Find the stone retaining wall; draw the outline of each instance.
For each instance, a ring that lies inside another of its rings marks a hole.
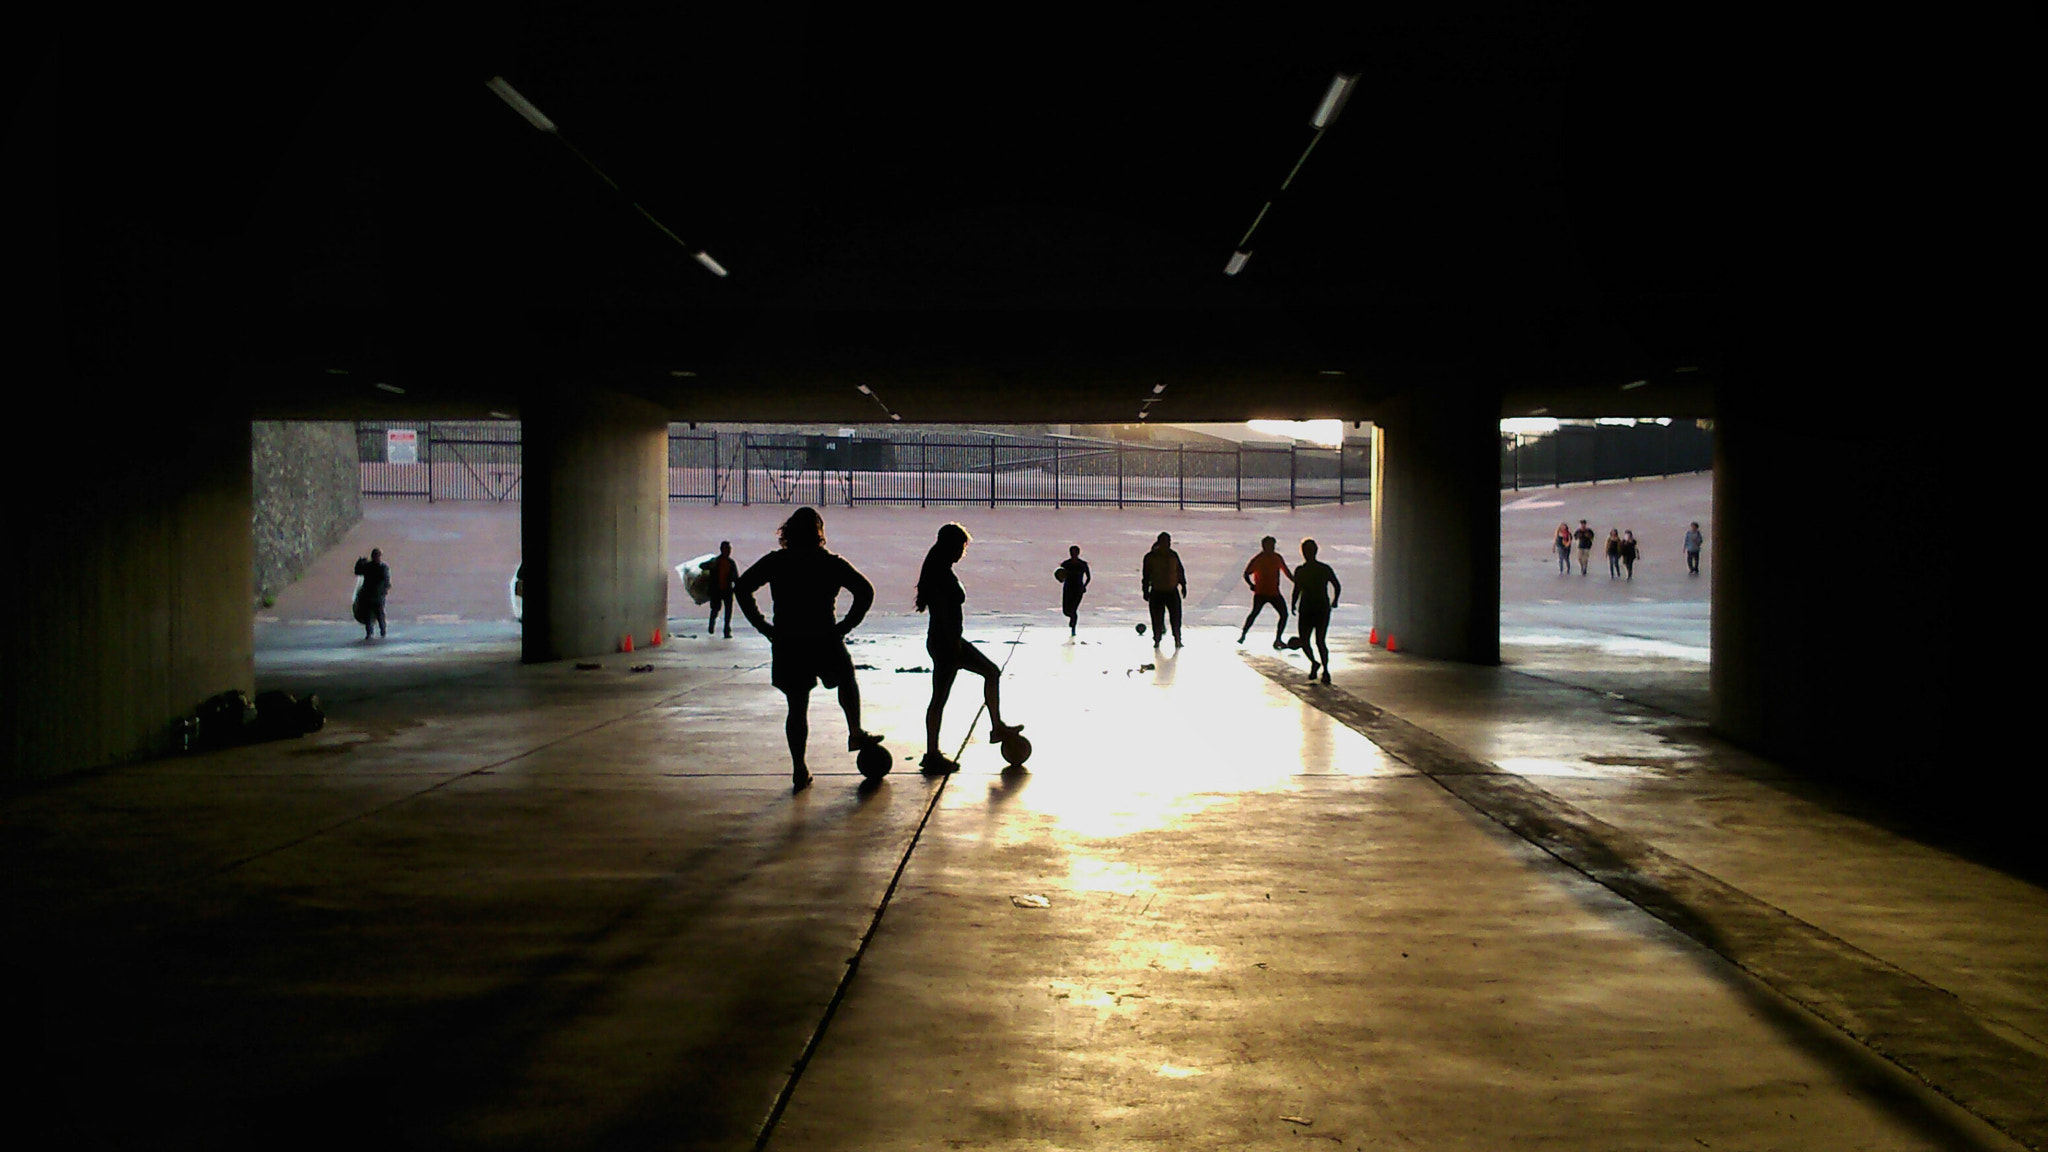
[[[252,427],[254,583],[257,606],[273,602],[277,593],[299,577],[311,561],[340,540],[362,517],[361,479],[355,428],[351,422],[255,422]]]

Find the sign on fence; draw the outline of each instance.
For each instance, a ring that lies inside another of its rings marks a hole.
[[[418,432],[414,429],[391,428],[386,430],[386,463],[395,464],[418,464]]]

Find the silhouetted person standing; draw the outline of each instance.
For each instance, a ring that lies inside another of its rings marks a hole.
[[[1596,539],[1595,534],[1583,518],[1573,536],[1576,547],[1579,570],[1582,577],[1588,574],[1590,555]]]
[[[1069,621],[1071,637],[1077,633],[1078,608],[1092,576],[1088,563],[1080,558],[1080,547],[1070,546],[1068,559],[1060,565],[1062,588],[1062,611]]]
[[[1177,553],[1171,547],[1170,533],[1161,532],[1144,558],[1141,569],[1141,591],[1150,608],[1151,625],[1155,647],[1161,643],[1161,635],[1169,617],[1175,646],[1182,646],[1182,602],[1187,590],[1185,570]]]
[[[708,586],[710,594],[710,617],[707,626],[707,635],[715,635],[718,631],[719,614],[722,606],[725,618],[723,638],[731,638],[731,616],[736,587],[740,574],[738,567],[731,555],[732,546],[730,541],[721,541],[718,556],[704,563],[702,567],[708,574]]]
[[[387,635],[385,610],[387,597],[392,587],[390,567],[381,560],[381,550],[373,549],[367,559],[359,558],[354,564],[354,574],[363,579],[355,594],[353,612],[355,619],[365,627],[365,640],[372,638],[373,623],[376,636]]]
[[[745,619],[771,641],[772,661],[771,682],[787,696],[786,736],[791,756],[793,789],[800,791],[812,781],[806,765],[808,695],[817,683],[836,690],[847,723],[849,752],[881,742],[860,727],[860,699],[854,668],[843,638],[860,624],[873,602],[874,586],[845,559],[827,550],[823,517],[812,508],[798,508],[777,531],[782,548],[761,558],[741,575],[734,590]],[[774,604],[774,624],[764,619],[753,595],[764,584],[770,589]],[[853,598],[846,617],[835,619],[836,597],[843,588]]]
[[[1700,557],[1704,539],[1698,522],[1692,522],[1683,539],[1683,545],[1688,567],[1689,575],[1696,576],[1700,574]]]
[[[936,540],[924,559],[916,589],[915,608],[929,613],[927,651],[933,662],[932,696],[926,715],[927,749],[920,766],[929,774],[957,772],[959,764],[944,755],[939,745],[943,711],[958,672],[966,669],[984,679],[984,701],[991,720],[990,743],[995,743],[1022,730],[1022,725],[1004,725],[1000,710],[1000,668],[964,637],[964,590],[952,568],[963,557],[970,538],[963,526],[950,522],[939,529]]]
[[[1284,574],[1292,582],[1293,574],[1276,550],[1276,538],[1269,535],[1261,539],[1261,550],[1247,564],[1243,572],[1243,578],[1253,595],[1252,607],[1242,626],[1239,641],[1241,645],[1262,608],[1270,603],[1277,615],[1276,628],[1273,647],[1277,649],[1284,646],[1284,632],[1289,614],[1286,600],[1280,595],[1279,580]]]
[[[1313,538],[1306,538],[1301,543],[1303,560],[1294,570],[1293,598],[1297,612],[1297,626],[1302,650],[1310,659],[1309,679],[1317,679],[1319,651],[1321,682],[1330,684],[1327,633],[1331,613],[1337,605],[1342,586],[1331,567],[1316,560],[1319,545]]]

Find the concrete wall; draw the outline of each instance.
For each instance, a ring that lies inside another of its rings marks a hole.
[[[628,633],[642,646],[667,617],[667,413],[650,402],[602,390],[565,386],[531,395],[522,406],[525,449],[522,513],[524,603],[523,656],[529,663],[614,652]]]
[[[207,697],[227,689],[253,689],[251,425],[245,410],[193,411],[203,397],[175,407],[124,409],[124,426],[143,422],[155,430],[160,452],[66,473],[61,484],[33,484],[33,475],[15,465],[7,470],[18,517],[9,569],[4,653],[0,653],[0,781],[7,786],[165,751],[172,743],[175,724]]]
[[[301,576],[307,564],[336,543],[362,518],[361,477],[354,425],[349,422],[262,422],[252,426],[254,588],[259,606]]]

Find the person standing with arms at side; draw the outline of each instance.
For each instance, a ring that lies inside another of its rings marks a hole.
[[[1070,546],[1068,559],[1060,565],[1062,588],[1062,611],[1069,621],[1071,637],[1077,634],[1078,608],[1092,576],[1088,563],[1080,558],[1080,547]]]
[[[365,627],[365,641],[371,640],[373,623],[377,637],[387,635],[385,610],[387,598],[392,586],[390,567],[381,560],[381,549],[373,549],[367,559],[359,558],[354,564],[354,574],[363,579],[356,593],[353,611],[354,618]]]
[[[1621,574],[1621,540],[1619,530],[1610,529],[1610,533],[1605,543],[1605,550],[1610,570],[1610,578],[1618,578]]]
[[[1333,570],[1316,559],[1319,547],[1313,538],[1305,538],[1301,543],[1303,561],[1295,568],[1293,598],[1297,612],[1298,635],[1302,651],[1310,657],[1309,679],[1317,679],[1319,651],[1322,684],[1330,684],[1329,667],[1330,659],[1327,641],[1329,619],[1341,593],[1341,585]]]
[[[1683,545],[1686,557],[1689,575],[1696,576],[1700,574],[1700,557],[1704,539],[1699,522],[1692,522],[1683,539]]]
[[[1170,533],[1161,532],[1143,560],[1141,568],[1141,592],[1149,604],[1154,646],[1161,644],[1161,634],[1169,616],[1175,647],[1182,647],[1182,603],[1187,590],[1186,574],[1178,554],[1171,547]]]
[[[849,729],[848,750],[857,752],[882,740],[860,727],[861,702],[853,665],[843,638],[862,622],[874,599],[873,585],[846,560],[827,550],[823,517],[813,509],[801,506],[777,530],[781,548],[762,557],[741,576],[734,590],[745,619],[772,642],[771,681],[787,698],[786,737],[792,761],[793,791],[801,791],[812,782],[806,763],[809,694],[816,684],[835,689]],[[772,593],[775,617],[772,625],[763,617],[753,594],[765,584]],[[836,597],[844,589],[853,597],[846,617],[835,619]]]
[[[1561,522],[1558,526],[1554,535],[1554,550],[1558,560],[1560,574],[1570,574],[1570,555],[1572,547],[1572,533],[1568,524]]]
[[[991,722],[990,743],[1001,743],[1004,738],[1022,731],[1022,725],[1005,725],[1000,714],[1000,667],[964,637],[964,590],[952,568],[963,558],[971,537],[960,523],[943,524],[922,565],[913,606],[930,614],[926,649],[933,662],[932,696],[926,715],[927,749],[920,766],[927,774],[940,775],[958,771],[959,764],[944,755],[939,745],[943,711],[958,673],[965,669],[984,679],[984,700]]]
[[[1638,557],[1639,545],[1631,530],[1624,533],[1619,546],[1620,559],[1624,569],[1626,579],[1632,580],[1634,565]]]
[[[731,639],[731,618],[736,585],[740,575],[738,567],[731,555],[732,546],[730,541],[721,541],[717,556],[700,566],[709,574],[708,584],[710,592],[710,617],[707,626],[707,636],[717,635],[720,610],[723,606],[725,619],[723,637]]]
[[[1582,519],[1574,535],[1574,541],[1576,545],[1579,570],[1582,577],[1588,574],[1590,556],[1596,537],[1586,520]]]
[[[1238,643],[1242,644],[1261,609],[1270,603],[1277,615],[1276,628],[1273,646],[1277,650],[1284,646],[1284,632],[1288,617],[1287,601],[1279,593],[1279,578],[1284,575],[1293,580],[1293,574],[1276,550],[1276,538],[1269,535],[1261,539],[1261,550],[1246,565],[1242,576],[1253,595],[1252,607],[1242,626]]]

